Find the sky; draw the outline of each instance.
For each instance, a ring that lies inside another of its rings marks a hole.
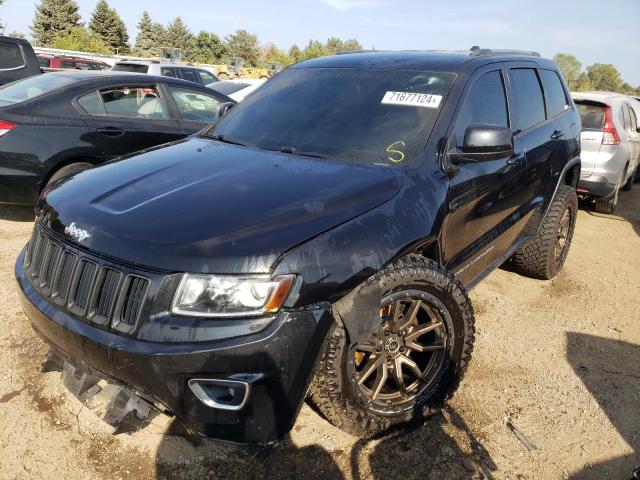
[[[256,33],[262,43],[272,43],[287,50],[294,42],[302,48],[309,39],[324,41],[329,37],[356,38],[368,49],[467,49],[474,45],[489,48],[505,48],[537,51],[549,58],[559,52],[574,54],[585,67],[594,63],[612,63],[618,68],[624,80],[634,86],[640,86],[640,0],[451,0],[447,1],[421,0],[192,0],[155,0],[148,2],[125,0],[108,0],[126,23],[132,42],[136,34],[136,25],[144,9],[148,10],[153,20],[165,24],[180,15],[194,33],[204,30],[216,33],[222,37],[240,28]],[[7,0],[0,8],[0,17],[8,32],[16,30],[28,35],[33,16],[36,0]],[[88,22],[97,0],[77,0],[84,21]]]

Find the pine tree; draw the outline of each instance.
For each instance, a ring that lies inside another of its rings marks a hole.
[[[51,46],[56,37],[69,34],[74,27],[81,26],[80,17],[78,10],[79,8],[75,0],[41,0],[40,4],[36,6],[36,10],[31,30],[34,41],[39,46]]]
[[[110,48],[112,52],[125,53],[129,52],[128,39],[129,39],[126,27],[115,9],[110,8],[106,0],[99,0],[94,11],[88,28],[101,39]]]
[[[4,26],[1,20],[0,21],[0,31],[4,29]],[[2,6],[2,4],[3,4],[5,0],[0,0],[0,6]]]
[[[138,31],[135,43],[135,50],[137,55],[146,56],[152,56],[156,50],[158,45],[154,30],[154,25],[148,12],[144,11],[137,25]]]
[[[181,49],[183,53],[183,59],[189,60],[193,57],[195,49],[195,38],[193,34],[184,23],[180,17],[178,17],[172,22],[170,22],[166,30],[165,45],[164,46]]]

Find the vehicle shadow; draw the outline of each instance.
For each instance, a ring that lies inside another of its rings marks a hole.
[[[572,480],[592,480],[608,478],[625,480],[632,478],[632,473],[640,464],[640,345],[581,333],[567,332],[567,359],[582,382],[593,396],[625,442],[631,447],[634,453],[599,463],[589,465],[569,477]]]
[[[579,208],[590,215],[612,221],[627,222],[631,225],[637,235],[640,236],[640,184],[637,184],[631,192],[620,192],[620,194],[618,206],[613,214],[607,214],[599,213],[595,211],[593,202],[583,201],[579,201]]]
[[[23,222],[33,222],[35,218],[34,209],[30,206],[14,205],[0,204],[0,220],[14,221]]]
[[[338,445],[331,451],[318,444],[298,446],[290,434],[286,434],[281,442],[272,447],[241,447],[203,439],[189,434],[175,420],[168,434],[163,435],[155,458],[155,473],[157,479],[247,479],[343,479],[347,478],[385,480],[389,478],[454,479],[491,479],[496,467],[488,452],[474,435],[462,417],[453,408],[446,406],[443,411],[426,419],[418,418],[408,427],[388,432],[374,439],[356,441],[350,451],[342,451]],[[288,401],[281,380],[271,379],[268,390],[270,398],[262,400],[276,413],[276,406]],[[238,416],[234,427],[243,432],[256,426],[245,423],[245,417]],[[257,366],[264,366],[273,360],[263,352],[256,355]],[[294,436],[299,443],[305,443],[305,428],[298,428]],[[446,431],[455,430],[460,443]],[[261,414],[267,414],[267,410],[261,409]],[[333,428],[326,424],[327,431]]]

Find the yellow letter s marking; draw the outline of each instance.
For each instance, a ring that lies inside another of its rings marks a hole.
[[[398,141],[393,143],[387,147],[386,152],[390,154],[396,154],[400,156],[395,158],[391,156],[386,157],[390,160],[390,161],[395,163],[399,163],[403,161],[405,157],[405,155],[402,151],[398,150],[395,150],[392,148],[398,145],[405,147],[406,145],[404,141]]]

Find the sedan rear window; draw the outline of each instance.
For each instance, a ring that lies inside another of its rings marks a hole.
[[[149,66],[144,64],[122,63],[116,63],[111,70],[114,71],[126,72],[137,73],[141,73],[146,74],[148,70]]]
[[[0,87],[0,101],[14,103],[22,102],[40,96],[76,82],[75,78],[57,74],[49,73],[31,77],[13,82]]]
[[[210,134],[258,148],[302,155],[324,157],[362,164],[395,165],[407,164],[420,158],[441,107],[455,77],[454,73],[418,71],[354,68],[298,68],[289,68],[276,76],[225,115]]]
[[[0,41],[0,70],[19,68],[25,65],[24,57],[20,46],[16,44],[8,42]]]
[[[595,130],[599,131],[603,130],[605,119],[605,108],[603,105],[599,104],[576,101],[576,105],[581,118],[582,126],[582,130]]]

